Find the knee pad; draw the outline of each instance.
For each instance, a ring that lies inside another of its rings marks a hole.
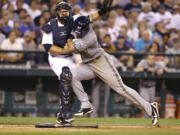
[[[73,91],[71,82],[72,80],[72,75],[70,71],[69,67],[63,67],[62,70],[62,74],[61,72],[60,79],[59,90],[61,101],[61,105],[63,112],[69,110],[71,110],[73,99]]]
[[[72,80],[72,74],[69,67],[64,66],[62,69],[62,72],[60,76],[60,81],[62,81],[66,83],[70,83]]]

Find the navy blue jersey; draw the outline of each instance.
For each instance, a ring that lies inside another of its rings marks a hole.
[[[56,18],[52,19],[51,19],[49,23],[44,25],[42,29],[45,33],[52,33],[52,41],[54,42],[48,44],[52,44],[62,48],[64,47],[66,43],[70,36],[73,29],[73,26],[74,20],[72,16],[68,22],[68,24],[60,26],[58,26],[58,20]]]

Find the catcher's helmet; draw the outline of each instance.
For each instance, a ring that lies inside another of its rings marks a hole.
[[[72,8],[71,7],[67,2],[63,1],[61,2],[60,2],[57,4],[55,9],[56,11],[58,19],[63,23],[67,23],[67,22],[72,15]],[[69,16],[66,16],[60,17],[58,13],[57,12],[58,11],[62,9],[64,9],[69,11]]]
[[[88,32],[89,32],[89,26],[90,22],[89,17],[85,16],[81,16],[77,18],[74,23],[74,32],[82,37],[83,36]]]

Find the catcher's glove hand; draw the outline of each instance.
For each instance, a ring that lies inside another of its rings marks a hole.
[[[104,0],[101,8],[98,12],[99,15],[101,16],[105,14],[111,10],[111,7],[113,0]]]

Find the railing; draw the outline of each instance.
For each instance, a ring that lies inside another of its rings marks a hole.
[[[3,53],[21,53],[29,55],[29,54],[33,54],[33,57],[36,57],[36,61],[40,55],[43,60],[43,63],[46,63],[47,65],[45,66],[48,66],[47,60],[47,53],[45,51],[39,50],[0,50],[0,54]],[[175,58],[178,57],[180,57],[180,54],[172,54],[160,53],[156,53],[153,55],[160,56],[164,56],[166,58],[170,58],[169,61],[168,65],[167,66],[173,70],[176,69],[180,69],[180,67],[176,62]],[[112,52],[114,53],[109,53],[117,57],[119,57],[123,55],[130,55],[134,57],[134,66],[141,60],[150,53],[137,53],[121,52]],[[3,64],[13,65],[12,64],[18,65],[19,64],[8,62],[4,62],[2,58],[0,58],[0,62],[1,66]],[[21,64],[23,63],[24,65],[25,63],[28,68],[29,63],[27,63],[28,59],[24,58],[22,63]],[[41,64],[40,62],[36,62],[35,64],[36,66],[40,66]],[[30,59],[33,61],[35,61],[35,59]]]
[[[41,53],[45,54],[46,52],[45,51],[37,50],[0,50],[0,53]],[[145,56],[151,53],[139,53],[135,52],[135,53],[124,52],[120,52],[116,51],[116,52],[109,53],[116,56],[126,55],[141,56]],[[172,54],[160,53],[156,53],[153,55],[160,56],[166,56],[170,57],[175,56],[180,56],[180,54]]]

